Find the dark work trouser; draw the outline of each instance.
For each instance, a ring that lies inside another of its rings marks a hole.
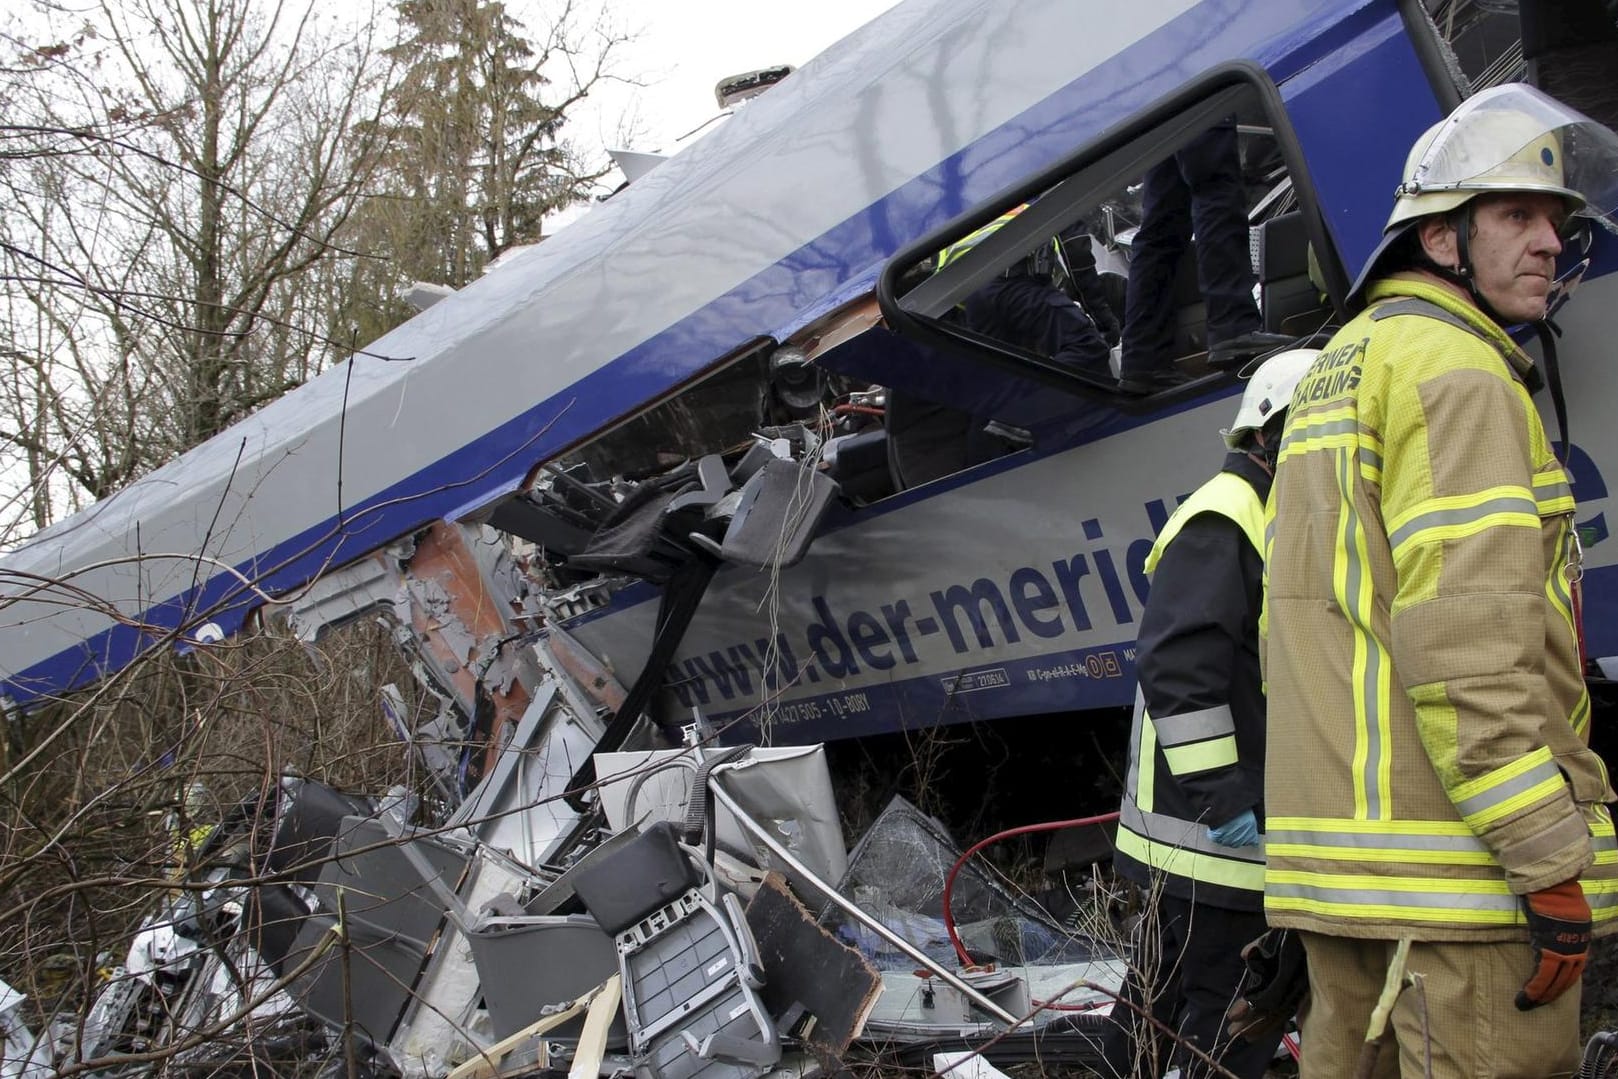
[[[1206,1065],[1150,1026],[1128,1003],[1144,1009],[1186,1041],[1205,1051],[1242,1079],[1260,1079],[1274,1056],[1283,1032],[1278,1026],[1255,1041],[1226,1038],[1224,1016],[1237,993],[1245,967],[1239,952],[1245,944],[1261,935],[1267,928],[1262,912],[1221,909],[1159,894],[1137,930],[1128,979],[1105,1036],[1102,1075],[1157,1079],[1171,1063],[1180,1065],[1183,1079],[1213,1074]]]
[[[1211,345],[1260,328],[1261,321],[1251,292],[1255,283],[1249,251],[1246,209],[1235,125],[1225,124],[1206,131],[1146,174],[1143,196],[1143,222],[1131,247],[1122,348],[1122,376],[1139,377],[1164,369],[1174,358],[1174,284],[1179,261],[1195,234],[1197,274],[1206,309],[1207,342]]]
[[[1103,337],[1081,307],[1048,282],[1029,275],[995,278],[970,295],[964,303],[966,324],[977,332],[1031,349],[1061,365],[1105,377],[1110,375],[1109,350]]]

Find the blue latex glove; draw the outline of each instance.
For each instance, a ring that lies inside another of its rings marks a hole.
[[[1215,842],[1228,847],[1243,847],[1257,844],[1260,838],[1255,815],[1251,809],[1247,809],[1222,825],[1209,829],[1209,837]]]

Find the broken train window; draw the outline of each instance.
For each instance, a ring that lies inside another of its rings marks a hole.
[[[738,357],[608,431],[540,468],[532,485],[502,503],[489,518],[491,526],[530,542],[538,552],[529,570],[557,589],[622,575],[663,583],[699,551],[718,561],[758,566],[788,566],[800,559],[836,495],[857,498],[886,489],[886,464],[861,455],[855,436],[875,424],[858,383],[814,365],[800,351],[761,340],[742,350]]]
[[[1125,416],[1184,401],[1227,383],[1240,367],[1268,350],[1307,343],[1333,318],[1344,282],[1273,83],[1251,65],[1233,65],[1211,73],[1117,132],[973,210],[896,255],[884,271],[877,292],[890,340],[838,368],[888,386],[887,422],[897,487],[915,486],[1029,445],[1060,445],[1097,437]]]

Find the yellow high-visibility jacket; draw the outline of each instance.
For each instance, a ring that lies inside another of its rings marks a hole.
[[[1591,709],[1581,673],[1572,590],[1579,559],[1572,492],[1522,380],[1532,363],[1490,319],[1448,290],[1410,274],[1373,283],[1369,307],[1334,336],[1294,394],[1266,516],[1267,632],[1262,648],[1268,689],[1265,910],[1271,924],[1343,936],[1432,940],[1527,939],[1521,895],[1579,876],[1598,932],[1618,930],[1618,865],[1606,769],[1586,744]]]
[[[992,221],[938,252],[935,263],[935,271],[940,270],[969,251],[1012,220],[1028,207],[1028,203],[1022,203],[1005,212]]]
[[[1242,453],[1230,453],[1223,470],[1193,493],[1167,521],[1144,562],[1153,582],[1137,639],[1137,695],[1113,862],[1119,874],[1147,889],[1158,889],[1190,902],[1256,913],[1262,906],[1264,867],[1261,845],[1231,848],[1211,839],[1209,829],[1253,809],[1261,828],[1265,707],[1257,657],[1264,499],[1271,479],[1261,466]]]

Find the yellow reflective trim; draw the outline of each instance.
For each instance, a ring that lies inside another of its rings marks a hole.
[[[939,251],[935,263],[935,271],[942,269],[951,262],[973,248],[990,235],[997,231],[1023,211],[1028,204],[1024,203],[1013,208],[959,240]]]
[[[1382,660],[1379,669],[1379,680],[1376,687],[1379,697],[1378,721],[1380,744],[1384,748],[1380,758],[1378,774],[1379,789],[1382,793],[1381,811],[1383,815],[1390,816],[1394,814],[1393,753],[1391,748],[1393,744],[1392,721],[1393,661],[1391,652],[1383,647],[1381,641],[1373,637],[1372,641],[1378,649]]]
[[[1519,808],[1529,803],[1522,801],[1523,795],[1532,795],[1528,802],[1544,797],[1548,792],[1546,784],[1562,784],[1561,774],[1548,747],[1541,747],[1485,774],[1456,784],[1448,793],[1464,820],[1472,827],[1499,819],[1503,812],[1499,806],[1509,803]]]
[[[1545,592],[1548,602],[1557,613],[1571,640],[1577,640],[1578,632],[1574,617],[1571,591],[1559,562],[1547,576]],[[1569,723],[1580,738],[1588,741],[1587,733],[1590,719],[1590,699],[1581,682],[1580,695],[1569,718]],[[1572,543],[1571,523],[1563,522],[1557,542],[1559,550],[1568,551]]]
[[[1279,457],[1279,463],[1283,463],[1295,456],[1328,450],[1353,449],[1357,447],[1357,439],[1353,433],[1343,433],[1295,439],[1284,447]]]
[[[1361,477],[1370,483],[1380,487],[1383,473],[1383,446],[1378,434],[1361,425],[1359,429],[1359,445],[1356,458],[1360,468]]]
[[[1432,922],[1465,924],[1516,925],[1520,919],[1508,913],[1492,911],[1458,911],[1424,908],[1412,908],[1382,904],[1354,904],[1295,897],[1275,897],[1265,894],[1265,911],[1294,912],[1325,916],[1336,916],[1346,920]]]
[[[1410,547],[1468,538],[1498,527],[1520,527],[1538,529],[1541,523],[1538,514],[1525,509],[1513,510],[1508,509],[1483,515],[1467,521],[1435,525],[1415,530],[1403,537],[1394,547],[1394,559],[1402,562]]]
[[[1588,692],[1581,689],[1579,700],[1575,705],[1569,721],[1575,732],[1587,742],[1586,734],[1591,716],[1591,704]],[[1603,773],[1604,783],[1606,778]]]
[[[1266,839],[1265,848],[1266,856],[1312,858],[1327,861],[1410,864],[1414,862],[1425,864],[1488,866],[1497,864],[1493,855],[1487,851],[1457,851],[1410,847],[1365,848],[1284,843]],[[1274,825],[1268,822],[1266,826],[1273,829]],[[1613,854],[1618,861],[1618,850]]]
[[[1325,434],[1353,433],[1359,429],[1355,405],[1338,399],[1330,404],[1303,402],[1290,411],[1286,435],[1301,439]],[[1324,433],[1321,428],[1329,428]]]
[[[1464,494],[1423,499],[1387,523],[1387,533],[1395,561],[1403,561],[1408,550],[1414,546],[1473,536],[1494,527],[1506,526],[1539,528],[1541,523],[1537,506],[1529,489],[1516,485],[1504,485]]]
[[[1335,455],[1338,459],[1333,470],[1339,477],[1342,512],[1338,514],[1332,570],[1332,585],[1334,596],[1340,606],[1349,616],[1348,621],[1353,634],[1350,683],[1357,717],[1364,715],[1362,695],[1364,664],[1363,632],[1355,616],[1355,605],[1348,594],[1350,573],[1350,531],[1355,515],[1353,511],[1353,492],[1343,480],[1343,453],[1339,450]],[[1355,741],[1351,764],[1354,789],[1354,808],[1356,817],[1367,816],[1368,801],[1364,770],[1368,755],[1368,748],[1362,725],[1358,721],[1354,725]],[[1345,448],[1353,448],[1354,442],[1349,442]]]
[[[1467,823],[1480,830],[1530,805],[1553,795],[1560,790],[1565,788],[1565,783],[1559,776],[1544,780],[1530,788],[1483,811],[1466,817]]]
[[[1377,820],[1349,818],[1281,817],[1266,817],[1267,832],[1288,829],[1367,834],[1372,835],[1429,835],[1470,836],[1474,834],[1463,822],[1444,820]]]
[[[1115,842],[1118,850],[1153,868],[1207,883],[1256,892],[1262,891],[1265,883],[1265,864],[1216,857],[1185,848],[1171,846],[1148,839],[1124,828],[1118,828]]]
[[[1366,433],[1360,426],[1353,406],[1336,403],[1332,407],[1315,410],[1307,406],[1294,407],[1290,413],[1278,460],[1283,462],[1295,455],[1339,448],[1357,449]]]
[[[1333,571],[1333,589],[1340,607],[1346,612],[1353,634],[1351,681],[1355,712],[1355,742],[1352,764],[1356,815],[1360,817],[1391,817],[1391,727],[1391,658],[1372,632],[1375,609],[1368,542],[1354,502],[1353,460],[1348,447],[1335,453],[1340,503]]]
[[[1375,709],[1369,714],[1374,721],[1376,737],[1373,743],[1376,799],[1372,806],[1376,816],[1393,816],[1392,743],[1391,715],[1393,710],[1391,696],[1392,656],[1374,632],[1375,592],[1367,533],[1362,524],[1355,532],[1356,556],[1360,563],[1363,583],[1358,612],[1358,622],[1365,645],[1367,673],[1364,687],[1367,700],[1375,699]]]
[[[1155,809],[1155,751],[1157,744],[1155,727],[1144,711],[1144,703],[1138,703],[1138,720],[1141,730],[1138,748],[1136,803],[1143,809],[1149,811]],[[1141,699],[1137,688],[1137,702]]]
[[[1544,500],[1535,499],[1539,514],[1542,517],[1575,512],[1576,508],[1576,502],[1572,496],[1568,496]]]
[[[1611,786],[1610,776],[1604,758],[1599,755],[1592,754],[1593,761],[1599,772],[1603,788],[1608,790]],[[1614,822],[1610,812],[1604,804],[1596,803],[1591,806],[1605,821],[1609,830],[1614,827]]]
[[[1292,910],[1331,915],[1351,920],[1395,920],[1504,925],[1522,924],[1524,920],[1519,898],[1511,893],[1504,880],[1397,878],[1365,874],[1335,874],[1272,869],[1266,875],[1266,910]],[[1318,893],[1340,893],[1343,898],[1329,898]],[[1401,897],[1409,897],[1409,903],[1400,902]]]
[[[1563,513],[1573,513],[1577,507],[1566,471],[1558,467],[1545,472],[1534,475],[1532,479],[1536,499],[1542,516],[1550,516]]]
[[[1597,927],[1618,919],[1618,898],[1604,891],[1590,894],[1587,886],[1587,899],[1591,901],[1592,915],[1592,921]]]
[[[1506,781],[1547,766],[1555,768],[1554,759],[1548,747],[1541,747],[1483,775],[1457,785],[1451,795],[1453,800],[1460,801],[1474,797]]]
[[[1382,891],[1408,893],[1414,895],[1509,896],[1513,894],[1503,879],[1391,877],[1371,874],[1337,874],[1295,870],[1271,869],[1266,879],[1277,884],[1293,884],[1349,891]]]
[[[1164,748],[1164,757],[1171,773],[1177,776],[1206,771],[1211,769],[1233,765],[1239,760],[1236,741],[1233,735],[1204,742]]]
[[[1434,514],[1472,511],[1484,507],[1493,502],[1509,500],[1532,504],[1534,500],[1530,491],[1519,485],[1507,484],[1455,495],[1439,496],[1420,500],[1398,515],[1387,520],[1387,532],[1391,537],[1403,530],[1415,519]]]
[[[1558,563],[1546,577],[1546,595],[1548,600],[1561,616],[1563,624],[1572,632],[1577,632],[1573,622],[1571,593],[1561,567]],[[1568,546],[1566,532],[1558,538],[1557,547],[1564,549]]]

